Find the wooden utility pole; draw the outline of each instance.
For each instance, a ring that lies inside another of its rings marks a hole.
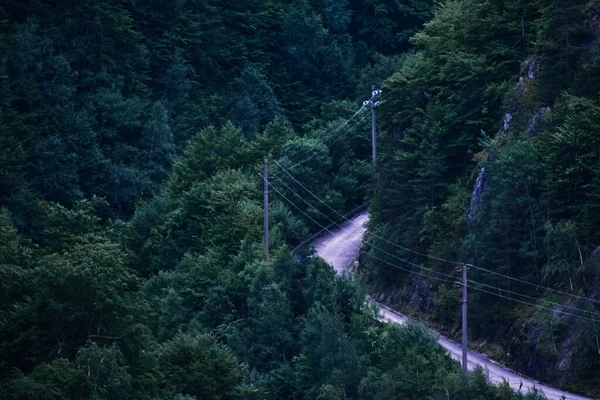
[[[467,353],[468,349],[467,336],[467,269],[468,269],[466,265],[462,265],[462,281],[463,285],[462,290],[462,370],[465,374],[468,370],[467,365]]]
[[[264,157],[264,171],[263,175],[264,185],[264,239],[265,253],[268,258],[269,251],[269,204],[268,200],[269,192],[268,181],[269,177],[268,168],[268,158]]]
[[[373,85],[371,86],[372,92],[371,104],[372,108],[372,158],[372,162],[374,169],[376,166],[376,118],[374,105],[375,91],[375,86]]]

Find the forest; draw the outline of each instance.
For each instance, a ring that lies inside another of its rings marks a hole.
[[[600,223],[599,65],[599,4],[591,1],[542,1],[527,2],[499,1],[447,1],[434,9],[433,15],[409,41],[414,49],[402,59],[401,68],[382,83],[385,101],[381,106],[382,122],[380,156],[370,226],[372,236],[370,253],[386,262],[366,257],[364,270],[373,289],[400,308],[431,323],[450,335],[460,335],[459,314],[460,293],[453,281],[459,280],[456,263],[470,264],[469,338],[474,346],[526,375],[596,396],[600,395],[600,345],[599,338],[600,298]],[[393,255],[426,269],[403,265],[404,271],[385,263],[400,264]]]
[[[402,272],[380,261],[396,255],[440,273],[452,273],[455,266],[440,260],[467,262],[496,273],[561,290],[551,294],[472,268],[471,277],[504,291],[509,300],[471,290],[470,338],[504,350],[500,358],[521,372],[589,394],[600,391],[600,363],[595,314],[600,308],[584,298],[600,300],[597,221],[600,204],[599,145],[595,126],[600,122],[597,7],[587,1],[536,0],[525,4],[515,0],[231,0],[0,0],[0,399],[296,399],[300,400],[393,399],[543,399],[540,393],[515,393],[507,384],[491,385],[482,369],[465,375],[422,323],[399,327],[378,322],[376,307],[364,296],[397,287],[406,289],[431,277]],[[369,231],[420,254],[366,239],[358,275],[337,276],[326,262],[315,256],[308,240],[323,225],[370,203]],[[431,285],[431,308],[417,305],[413,313],[451,334],[458,328],[458,294],[453,285]],[[270,252],[264,253],[262,159],[270,158],[275,192],[270,203]],[[371,95],[371,84],[384,90],[378,107],[379,153],[376,169],[371,164],[370,107],[360,107]],[[510,301],[513,292],[592,314],[542,312],[533,306]],[[294,168],[294,175],[329,206],[318,210],[300,202],[298,184],[277,167]],[[563,293],[580,295],[576,303]]]

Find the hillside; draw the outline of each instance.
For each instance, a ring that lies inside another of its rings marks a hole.
[[[363,277],[338,276],[310,247],[311,234],[370,201],[370,231],[426,256],[386,248],[392,253],[447,274],[452,266],[426,257],[465,261],[503,275],[552,287],[568,295],[552,295],[474,270],[471,277],[499,288],[565,307],[587,308],[593,318],[564,317],[473,292],[470,338],[506,347],[514,367],[583,392],[597,393],[599,377],[594,314],[600,308],[584,300],[567,304],[569,294],[595,299],[599,269],[595,261],[598,178],[597,111],[596,8],[586,3],[491,1],[369,0],[81,0],[3,0],[0,4],[0,312],[0,399],[211,399],[377,400],[382,399],[543,399],[539,393],[515,393],[507,384],[491,385],[482,369],[466,375],[424,326],[414,323],[399,327],[378,322],[376,307],[364,300],[368,290],[396,291],[424,283],[375,262],[366,261]],[[430,307],[420,307],[450,331],[455,328],[457,296],[451,287],[429,286]],[[381,86],[378,165],[371,166],[370,86]],[[268,253],[263,242],[263,182],[270,188]],[[298,193],[302,181],[327,207],[314,207]],[[260,175],[266,157],[270,171],[265,180]],[[387,261],[367,242],[365,250]]]
[[[414,252],[407,251],[376,239],[372,243],[399,257],[433,270],[420,275],[402,272],[372,258],[367,261],[365,272],[376,291],[381,291],[390,302],[423,317],[449,333],[457,335],[459,292],[453,283],[458,277],[455,263],[470,263],[469,334],[474,346],[478,345],[520,372],[545,381],[598,396],[600,385],[599,364],[600,270],[596,252],[600,244],[598,202],[599,165],[598,106],[598,6],[588,1],[559,2],[449,1],[436,8],[432,19],[411,39],[416,51],[405,58],[401,69],[385,81],[380,121],[385,124],[381,140],[377,185],[370,230]],[[387,261],[399,262],[374,248],[370,252]]]

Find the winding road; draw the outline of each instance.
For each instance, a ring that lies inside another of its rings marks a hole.
[[[366,212],[354,217],[351,221],[346,223],[342,228],[327,234],[316,241],[314,247],[318,255],[329,263],[337,273],[343,273],[349,264],[355,260],[358,255],[366,229],[365,225],[368,220],[368,215]],[[534,380],[522,376],[479,353],[469,350],[468,355],[468,369],[473,370],[478,363],[487,371],[490,381],[496,384],[507,381],[513,389],[526,392],[534,387],[542,391],[549,400],[594,400],[590,398],[577,395],[548,386]],[[397,324],[404,324],[408,318],[382,304],[378,304],[382,320]],[[438,341],[448,352],[454,358],[460,361],[462,353],[461,345],[439,334]]]

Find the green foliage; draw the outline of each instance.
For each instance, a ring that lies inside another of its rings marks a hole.
[[[278,201],[271,205],[270,206],[270,217],[276,225],[272,228],[276,230],[279,226],[282,229],[284,238],[285,238],[293,244],[299,244],[304,237],[307,237],[308,231],[304,222],[293,214],[293,212],[282,202]]]
[[[100,3],[87,0],[61,10],[54,10],[52,1],[40,0],[20,2],[11,0],[2,8],[0,45],[3,55],[0,65],[0,87],[4,95],[0,103],[0,205],[8,207],[22,232],[34,227],[35,204],[38,197],[69,207],[79,200],[99,196],[108,200],[112,218],[131,218],[138,200],[147,201],[163,188],[172,163],[198,131],[206,131],[208,125],[222,126],[228,118],[248,137],[259,135],[274,118],[292,121],[296,129],[317,116],[327,118],[320,105],[336,99],[354,99],[354,87],[358,80],[353,67],[365,64],[374,54],[370,51],[363,60],[354,60],[355,49],[362,45],[355,25],[358,19],[375,17],[376,7],[336,0],[319,3],[304,1],[289,2],[278,0],[222,3],[214,0],[184,2],[173,0],[168,2],[115,0]],[[402,19],[414,29],[422,24],[426,1]],[[390,3],[385,8],[397,15],[407,11],[403,4]],[[392,36],[403,27],[398,25],[388,32]],[[219,142],[217,146],[234,144]]]
[[[178,216],[184,225],[181,240],[190,245],[192,249],[216,248],[222,250],[223,254],[234,255],[242,242],[247,241],[254,243],[261,237],[261,226],[262,208],[258,201],[260,194],[256,192],[257,180],[236,170],[226,170],[218,173],[210,179],[195,185],[181,198],[181,208]]]
[[[295,134],[289,125],[282,119],[277,117],[267,124],[262,134],[256,137],[252,143],[254,147],[253,154],[259,157],[269,154],[274,157],[279,157],[283,148],[288,142],[294,138]]]
[[[548,170],[549,188],[553,196],[557,196],[556,201],[564,205],[558,211],[569,217],[580,212],[582,219],[592,218],[591,223],[595,220],[594,213],[594,181],[597,169],[594,164],[598,158],[597,148],[599,139],[595,129],[597,125],[600,114],[598,106],[593,100],[569,95],[563,95],[558,100],[551,114],[552,121],[554,126],[548,135],[541,135],[538,146],[544,167]]]
[[[351,1],[357,8],[353,29],[357,38],[378,52],[388,54],[405,50],[409,47],[409,38],[417,32],[424,22],[430,19],[433,2],[429,0],[417,0],[405,1],[387,0],[383,1],[367,0],[365,1]]]
[[[436,365],[443,370],[451,371],[452,362],[436,342],[435,338],[422,326],[410,324],[405,329],[399,329],[392,327],[384,330],[380,338],[381,348],[374,353],[381,361],[378,369],[373,369],[361,386],[361,391],[364,397],[369,399],[386,398],[399,394],[405,398],[433,398],[440,389],[445,386],[441,378],[431,366]]]
[[[507,84],[518,73],[523,55],[532,47],[531,40],[514,46],[522,33],[518,16],[553,15],[563,37],[571,38],[571,22],[561,23],[553,3],[542,10],[512,2],[451,1],[440,5],[423,32],[413,36],[433,14],[432,1],[344,0],[307,1],[121,0],[67,2],[61,9],[49,0],[9,1],[0,10],[0,241],[0,397],[19,399],[285,399],[312,400],[461,397],[466,390],[478,398],[520,399],[505,387],[490,387],[481,371],[465,380],[432,335],[420,325],[390,326],[378,322],[376,307],[365,301],[366,285],[350,276],[336,276],[329,265],[306,249],[290,252],[317,230],[368,200],[376,188],[372,229],[436,255],[458,254],[465,225],[458,226],[468,195],[455,181],[466,182],[481,129],[489,131],[498,118]],[[597,197],[600,175],[586,173],[594,158],[594,105],[583,92],[565,96],[546,125],[566,135],[585,130],[585,140],[571,148],[579,166],[565,175],[540,173],[542,166],[566,163],[555,150],[567,144],[559,140],[526,146],[517,141],[491,161],[490,180],[498,189],[491,193],[504,201],[518,195],[521,202],[505,210],[486,199],[474,230],[491,245],[500,234],[491,228],[516,226],[532,214],[537,224],[533,234],[541,248],[523,244],[513,262],[553,261],[538,271],[549,279],[572,272],[576,288],[591,274],[586,262],[577,271],[565,267],[575,256],[572,239],[591,247],[594,231],[574,209],[556,207],[560,219],[542,220],[539,197],[546,189],[556,206],[565,180]],[[384,85],[386,100],[377,111],[383,126],[377,183],[372,181],[368,113],[353,116],[368,84],[379,83],[394,74]],[[271,163],[271,252],[265,256],[262,241],[262,180],[256,176],[266,156],[291,169],[301,185]],[[593,59],[568,50],[569,65],[583,65],[569,77],[594,76]],[[307,206],[303,184],[334,209]],[[446,292],[437,305],[448,316],[457,299]],[[487,261],[488,253],[465,240],[462,245]],[[541,38],[538,45],[549,59],[557,55]],[[548,93],[532,86],[531,104]],[[546,242],[559,243],[549,255],[540,250]],[[526,30],[537,27],[543,40],[545,30],[526,18]],[[301,206],[297,210],[279,197],[278,191]],[[592,348],[578,346],[588,365]],[[417,53],[396,54],[415,46]],[[520,171],[514,160],[528,165]],[[505,267],[495,258],[493,268]]]
[[[10,222],[10,218],[6,210],[0,211],[0,239],[2,242],[2,247],[0,247],[0,274],[1,304],[6,305],[18,295],[27,283],[27,279],[33,263],[35,254],[34,249],[28,242],[18,235],[17,231]]]
[[[121,315],[125,312],[128,301],[127,290],[136,282],[127,266],[127,255],[120,246],[101,238],[97,238],[86,243],[79,243],[60,253],[51,253],[40,258],[31,272],[26,287],[21,298],[14,302],[12,309],[6,316],[3,326],[7,334],[3,353],[7,355],[18,349],[26,365],[33,360],[46,360],[56,354],[73,354],[80,345],[90,340],[121,335]],[[22,345],[30,349],[24,354]]]
[[[195,182],[200,182],[211,177],[218,171],[230,168],[235,169],[248,164],[247,154],[248,148],[239,129],[232,124],[226,124],[221,129],[217,129],[212,126],[199,131],[186,147],[183,157],[174,164],[173,173],[169,179],[168,192],[173,200],[189,190]]]
[[[434,259],[400,250],[375,240],[374,245],[410,261],[447,274],[454,270],[440,259],[470,262],[493,272],[471,271],[469,277],[488,286],[474,287],[493,292],[485,295],[475,289],[470,296],[470,333],[474,338],[489,341],[511,349],[511,358],[521,367],[523,354],[536,353],[536,347],[550,349],[530,371],[593,391],[592,385],[580,384],[592,378],[574,367],[563,369],[565,352],[582,351],[591,365],[595,365],[588,344],[575,343],[572,319],[556,318],[549,329],[543,316],[532,313],[532,306],[519,307],[495,294],[512,297],[514,292],[525,294],[528,303],[550,305],[538,289],[501,276],[528,281],[582,296],[595,296],[598,286],[594,253],[598,246],[598,188],[597,81],[593,76],[596,66],[597,7],[585,1],[574,2],[538,1],[534,2],[449,0],[435,6],[432,18],[410,39],[417,50],[398,61],[398,70],[383,83],[384,102],[378,107],[379,123],[384,128],[380,139],[378,173],[369,230]],[[371,283],[383,284],[401,278],[400,286],[413,284],[407,273],[393,271],[385,262],[367,261],[367,277]],[[437,318],[451,330],[455,304],[448,287],[438,288]],[[521,327],[531,324],[552,334],[541,340],[533,328],[523,333]],[[521,332],[529,343],[516,345],[507,332]],[[390,60],[382,59],[373,66],[383,70]],[[370,249],[381,260],[394,262],[381,252]],[[567,303],[566,296],[558,296],[552,302]]]
[[[231,351],[226,347],[217,343],[214,338],[208,335],[201,335],[195,337],[183,334],[179,334],[163,345],[160,351],[159,361],[165,383],[167,383],[172,394],[176,393],[214,400],[226,400],[240,398],[238,383],[243,373],[243,368]]]
[[[280,107],[276,96],[268,81],[266,76],[259,71],[252,67],[246,67],[238,78],[235,79],[233,87],[234,92],[231,96],[230,115],[231,119],[235,125],[241,128],[244,133],[249,135],[255,134],[263,127],[277,117],[282,118],[282,111]]]
[[[582,275],[584,266],[579,257],[580,248],[575,224],[570,220],[565,222],[559,222],[555,224],[548,222],[545,228],[546,234],[547,247],[552,249],[548,256],[549,257],[543,271],[547,275],[550,280],[557,281],[564,279],[569,281],[571,287],[573,283],[572,278],[573,276],[577,277]]]
[[[293,338],[290,328],[293,327],[291,308],[286,294],[275,284],[262,287],[257,293],[252,293],[247,302],[248,306],[248,321],[249,327],[239,333],[242,337],[238,339],[245,345],[240,349],[245,359],[259,371],[268,371],[276,368],[290,358],[292,352]]]
[[[438,297],[435,302],[437,307],[435,315],[442,324],[448,327],[453,326],[458,320],[458,316],[460,308],[460,301],[459,293],[456,291],[449,290],[442,286],[441,286],[438,293]]]

